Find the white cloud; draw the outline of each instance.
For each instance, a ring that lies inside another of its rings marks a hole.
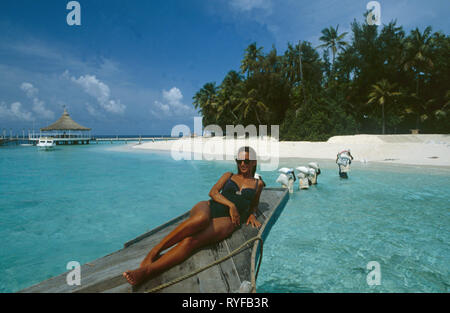
[[[69,78],[75,83],[82,87],[85,92],[90,95],[97,99],[98,103],[107,111],[113,113],[117,113],[121,114],[126,110],[126,106],[119,101],[121,100],[116,100],[110,99],[110,89],[108,85],[97,79],[95,75],[88,75],[81,76],[77,79],[74,77]],[[68,71],[63,73],[63,77],[69,77]]]
[[[53,119],[54,117],[54,112],[51,111],[46,109],[43,101],[42,101],[37,98],[33,98],[33,111],[34,111],[39,115],[47,119]]]
[[[33,86],[32,84],[25,82],[21,84],[21,89],[26,92],[27,96],[30,98],[37,96],[38,92],[38,89]]]
[[[230,5],[234,8],[241,11],[250,11],[254,9],[260,9],[268,11],[271,11],[272,7],[272,3],[271,0],[231,0]]]
[[[20,87],[33,102],[33,111],[44,118],[49,119],[53,119],[54,117],[54,112],[50,110],[49,110],[45,107],[45,103],[37,97],[39,90],[32,85],[31,83],[25,82],[23,83],[22,83]]]
[[[188,106],[182,103],[183,96],[181,91],[176,87],[172,87],[169,91],[163,90],[162,92],[162,96],[164,100],[164,103],[159,101],[154,102],[154,109],[151,110],[151,113],[156,116],[164,115],[169,116],[178,116],[190,114],[194,113],[192,109]]]
[[[170,105],[176,107],[182,106],[184,105],[180,102],[183,98],[183,96],[181,92],[177,87],[174,87],[168,91],[164,90],[163,91],[163,98],[168,101]]]
[[[158,101],[156,101],[154,102],[156,107],[164,113],[169,115],[170,113],[170,109],[169,105],[162,103]]]
[[[103,117],[103,116],[96,108],[92,106],[88,103],[86,103],[86,108],[89,114],[95,117]]]
[[[15,102],[11,104],[9,108],[8,107],[3,101],[1,104],[0,102],[0,118],[11,118],[20,120],[25,121],[33,121],[34,119],[31,112],[23,111],[22,110],[22,106],[20,102]]]

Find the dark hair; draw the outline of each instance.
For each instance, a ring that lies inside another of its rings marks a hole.
[[[248,146],[244,146],[238,149],[237,155],[238,157],[241,152],[245,152],[249,153],[249,160],[252,160],[257,161],[256,153],[254,149],[252,147]],[[257,163],[256,162],[253,168],[252,167],[251,174],[253,178],[256,172]],[[239,175],[240,174],[240,170],[238,165],[237,167]]]

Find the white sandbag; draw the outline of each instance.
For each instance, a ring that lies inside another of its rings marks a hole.
[[[309,189],[309,181],[306,177],[304,178],[299,179],[299,189]]]
[[[287,175],[293,172],[294,170],[292,168],[288,168],[284,167],[282,168],[281,168],[277,171],[279,172]]]
[[[296,168],[300,173],[305,173],[303,174],[307,175],[309,174],[309,170],[308,168],[304,166],[301,166]]]
[[[288,187],[289,185],[289,177],[285,174],[281,173],[277,179],[276,182],[281,184],[282,185],[284,186],[282,187]]]

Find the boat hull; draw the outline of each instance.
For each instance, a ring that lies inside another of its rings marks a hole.
[[[23,290],[20,292],[102,292],[113,293],[146,292],[221,259],[250,239],[258,236],[264,241],[268,235],[271,228],[281,213],[289,197],[288,189],[283,188],[265,188],[261,194],[259,206],[257,212],[257,219],[263,225],[258,229],[244,224],[229,237],[219,243],[208,246],[198,251],[185,261],[143,284],[139,288],[131,287],[121,275],[126,270],[137,268],[150,249],[181,223],[189,217],[189,211],[166,223],[124,244],[124,248],[104,257],[85,264],[81,266],[81,286],[69,286],[66,282],[67,272],[36,285]],[[260,255],[260,246],[258,241],[254,241],[238,254],[191,277],[157,291],[164,293],[206,293],[215,292],[228,293],[237,292],[245,281],[255,284],[254,280]]]

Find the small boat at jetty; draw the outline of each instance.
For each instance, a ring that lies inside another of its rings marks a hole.
[[[147,254],[160,240],[181,223],[189,217],[189,211],[158,227],[124,244],[124,248],[81,266],[81,285],[68,286],[66,279],[67,272],[25,289],[19,292],[38,293],[127,293],[131,292],[142,293],[150,292],[171,293],[213,293],[256,292],[256,280],[262,256],[263,244],[271,228],[281,213],[289,197],[288,188],[264,188],[261,194],[258,209],[256,213],[258,221],[262,224],[260,228],[255,228],[244,224],[229,237],[218,243],[202,248],[185,261],[150,280],[136,288],[128,284],[122,274],[126,270],[137,268]]]
[[[54,142],[53,138],[47,137],[41,137],[36,145],[40,150],[53,150],[56,145],[55,140]]]

